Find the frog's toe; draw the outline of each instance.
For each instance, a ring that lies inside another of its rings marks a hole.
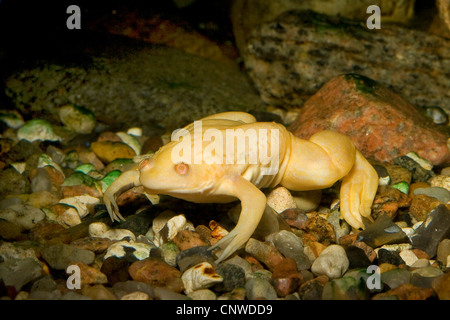
[[[217,264],[224,260],[230,256],[242,246],[248,239],[244,236],[236,228],[227,235],[216,243],[211,249],[212,250],[219,247],[224,249],[220,254],[219,258],[216,261]]]
[[[106,192],[104,196],[104,203],[110,216],[112,221],[116,221],[125,220],[121,214],[120,215],[119,209],[114,196]]]

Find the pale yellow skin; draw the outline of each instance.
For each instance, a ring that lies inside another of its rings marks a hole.
[[[147,193],[168,195],[197,203],[225,203],[240,199],[242,210],[235,228],[214,246],[224,249],[219,258],[218,263],[228,257],[244,244],[251,237],[261,218],[266,206],[266,198],[260,188],[271,188],[280,185],[294,191],[314,190],[328,188],[341,179],[340,200],[341,216],[354,228],[364,228],[362,216],[370,219],[371,207],[378,185],[378,176],[375,170],[356,148],[348,137],[332,131],[322,131],[315,134],[307,141],[296,137],[280,124],[273,123],[257,122],[252,115],[242,112],[226,112],[207,117],[202,119],[203,134],[209,128],[219,129],[225,142],[225,129],[231,129],[260,129],[277,129],[279,133],[278,150],[278,169],[273,175],[261,175],[264,166],[260,163],[252,164],[227,164],[205,163],[205,158],[201,164],[188,164],[186,172],[180,173],[172,159],[172,151],[180,141],[173,141],[163,146],[149,159],[142,161],[138,168],[123,173],[108,189],[104,195],[104,201],[112,220],[124,219],[120,214],[115,200],[119,193],[128,188],[143,185]],[[193,123],[185,128],[191,133],[191,142],[194,143]],[[204,151],[210,142],[206,142],[201,139]]]

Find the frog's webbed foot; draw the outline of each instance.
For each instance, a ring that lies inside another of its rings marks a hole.
[[[116,221],[125,220],[123,216],[120,214],[118,206],[116,200],[119,195],[123,192],[133,187],[141,185],[139,180],[140,174],[140,170],[130,170],[122,173],[108,188],[105,192],[103,198],[104,203],[110,216],[112,221]]]
[[[212,250],[219,247],[224,250],[216,262],[219,263],[228,257],[241,247],[251,236],[255,230],[264,212],[266,204],[266,197],[260,190],[251,183],[240,176],[232,177],[223,183],[220,188],[221,193],[237,197],[241,202],[242,210],[236,226],[232,231],[210,248]]]
[[[364,229],[365,226],[361,217],[365,217],[371,220],[371,208],[378,186],[378,176],[375,170],[358,150],[356,154],[355,164],[349,173],[343,178],[340,193],[340,199],[341,213],[344,219],[353,227],[357,229],[360,228]]]

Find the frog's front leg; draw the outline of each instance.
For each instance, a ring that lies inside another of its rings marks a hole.
[[[264,212],[266,204],[266,198],[263,192],[241,176],[235,175],[237,176],[226,177],[217,190],[218,194],[233,196],[239,199],[241,203],[242,210],[236,226],[232,231],[214,245],[211,250],[218,247],[223,248],[224,250],[217,261],[219,263],[228,257],[243,245],[250,238],[257,227]]]
[[[121,214],[120,214],[118,206],[116,202],[116,198],[124,191],[132,188],[141,185],[141,183],[139,179],[140,175],[140,171],[136,168],[136,169],[129,170],[122,173],[108,188],[105,192],[103,197],[104,203],[110,216],[112,221],[116,221],[125,220]]]

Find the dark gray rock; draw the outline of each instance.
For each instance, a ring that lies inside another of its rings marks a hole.
[[[374,223],[370,225],[364,230],[358,234],[357,241],[361,241],[364,242],[372,248],[376,248],[385,244],[402,243],[409,242],[408,238],[401,228],[391,221],[393,220],[386,215],[380,215],[375,221]]]
[[[427,215],[426,219],[410,238],[412,243],[413,247],[424,251],[432,258],[436,255],[437,249],[440,242],[450,234],[450,210],[444,205],[440,205],[434,209]]]
[[[387,263],[398,266],[398,265],[405,264],[405,263],[401,257],[398,252],[385,249],[380,249],[378,252],[378,264],[380,265],[384,263]]]
[[[77,262],[81,262],[89,265],[94,261],[95,255],[93,251],[77,248],[77,247],[65,244],[57,244],[46,247],[42,251],[42,256],[45,261],[49,264],[51,268],[59,270],[64,270],[72,263]]]
[[[394,159],[394,164],[399,165],[409,170],[412,174],[412,182],[426,182],[431,178],[435,176],[434,172],[433,171],[424,169],[421,165],[409,157],[407,156],[402,156]]]
[[[38,278],[43,274],[43,270],[42,265],[32,258],[28,258],[22,259],[11,258],[4,262],[0,263],[0,280],[2,280],[6,286],[13,286],[17,292],[25,285],[31,281]]]
[[[447,76],[450,70],[450,49],[449,40],[424,32],[392,25],[385,25],[379,30],[369,30],[365,23],[306,11],[295,10],[283,13],[276,18],[253,29],[241,51],[248,71],[265,101],[272,104],[301,106],[305,100],[332,78],[344,73],[357,73],[373,79],[392,89],[407,98],[409,102],[417,106],[440,106],[448,113],[450,109],[450,78]]]
[[[57,121],[58,108],[68,104],[75,104],[93,111],[96,117],[133,126],[151,127],[151,125],[161,125],[169,129],[178,128],[204,116],[219,112],[237,110],[245,111],[256,110],[263,110],[264,105],[246,75],[237,68],[188,54],[176,49],[152,46],[115,37],[103,39],[90,39],[87,34],[81,43],[72,44],[75,51],[80,46],[78,57],[72,52],[68,61],[49,59],[41,61],[13,73],[6,79],[6,93],[12,100],[17,109],[24,113],[37,112],[49,114]]]
[[[236,288],[245,287],[245,273],[243,269],[236,265],[227,263],[225,264],[221,264],[214,270],[223,278],[223,282],[216,284],[212,289],[213,291],[218,292],[227,292],[231,291]]]

